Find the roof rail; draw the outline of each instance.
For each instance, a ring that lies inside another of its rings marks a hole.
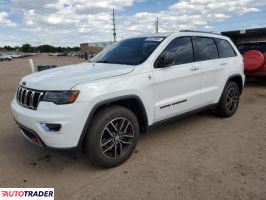
[[[222,35],[220,33],[216,33],[212,32],[203,31],[189,30],[181,30],[178,32],[190,32],[201,33],[205,33],[217,35]]]

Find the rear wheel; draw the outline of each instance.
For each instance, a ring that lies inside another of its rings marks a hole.
[[[230,117],[236,113],[239,103],[240,95],[240,91],[239,87],[235,82],[231,82],[229,81],[226,85],[219,102],[215,110],[215,112],[218,116],[225,117]]]
[[[90,161],[94,164],[101,167],[108,168],[114,167],[121,164],[127,160],[134,150],[136,146],[139,136],[139,126],[138,121],[136,117],[133,112],[124,107],[120,106],[112,106],[103,109],[96,113],[92,121],[87,134],[85,147]]]

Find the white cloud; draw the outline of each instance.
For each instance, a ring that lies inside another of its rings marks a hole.
[[[0,25],[3,26],[7,26],[12,27],[16,26],[16,24],[10,20],[8,19],[9,15],[7,12],[0,12]]]
[[[171,32],[183,29],[212,29],[215,24],[222,22],[230,18],[237,16],[260,11],[259,9],[262,5],[266,5],[266,2],[254,0],[181,0],[165,9],[157,12],[141,12],[128,16],[126,12],[126,8],[131,6],[135,3],[141,3],[148,0],[44,0],[40,1],[32,0],[17,0],[12,3],[12,7],[15,12],[21,11],[23,19],[22,30],[29,35],[34,35],[34,38],[40,41],[58,42],[63,41],[69,41],[69,43],[91,41],[112,40],[112,30],[111,17],[112,9],[115,9],[118,14],[117,19],[118,38],[123,38],[135,34],[154,32],[154,24],[157,16],[159,17],[160,31],[164,32],[167,31]],[[8,19],[8,15],[5,11],[2,17],[0,14],[0,25],[4,20],[6,25],[12,26],[16,25]],[[159,2],[163,5],[163,0]]]
[[[123,24],[119,27],[126,33],[131,32],[137,33],[138,32],[154,32],[154,23],[157,17],[159,17],[160,27],[160,31],[164,32],[165,31],[177,31],[183,29],[201,29],[203,28],[208,29],[212,29],[212,24],[216,24],[225,20],[229,18],[250,13],[259,11],[259,7],[266,4],[266,2],[262,3],[255,0],[182,0],[172,5],[166,10],[161,11],[156,13],[150,13],[146,12],[138,13],[125,19]]]

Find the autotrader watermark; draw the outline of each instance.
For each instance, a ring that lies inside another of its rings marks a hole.
[[[0,200],[37,200],[35,199],[42,200],[54,200],[54,188],[0,188]]]

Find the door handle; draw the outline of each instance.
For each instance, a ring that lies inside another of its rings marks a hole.
[[[193,66],[190,68],[190,71],[195,71],[199,70],[199,67]]]

